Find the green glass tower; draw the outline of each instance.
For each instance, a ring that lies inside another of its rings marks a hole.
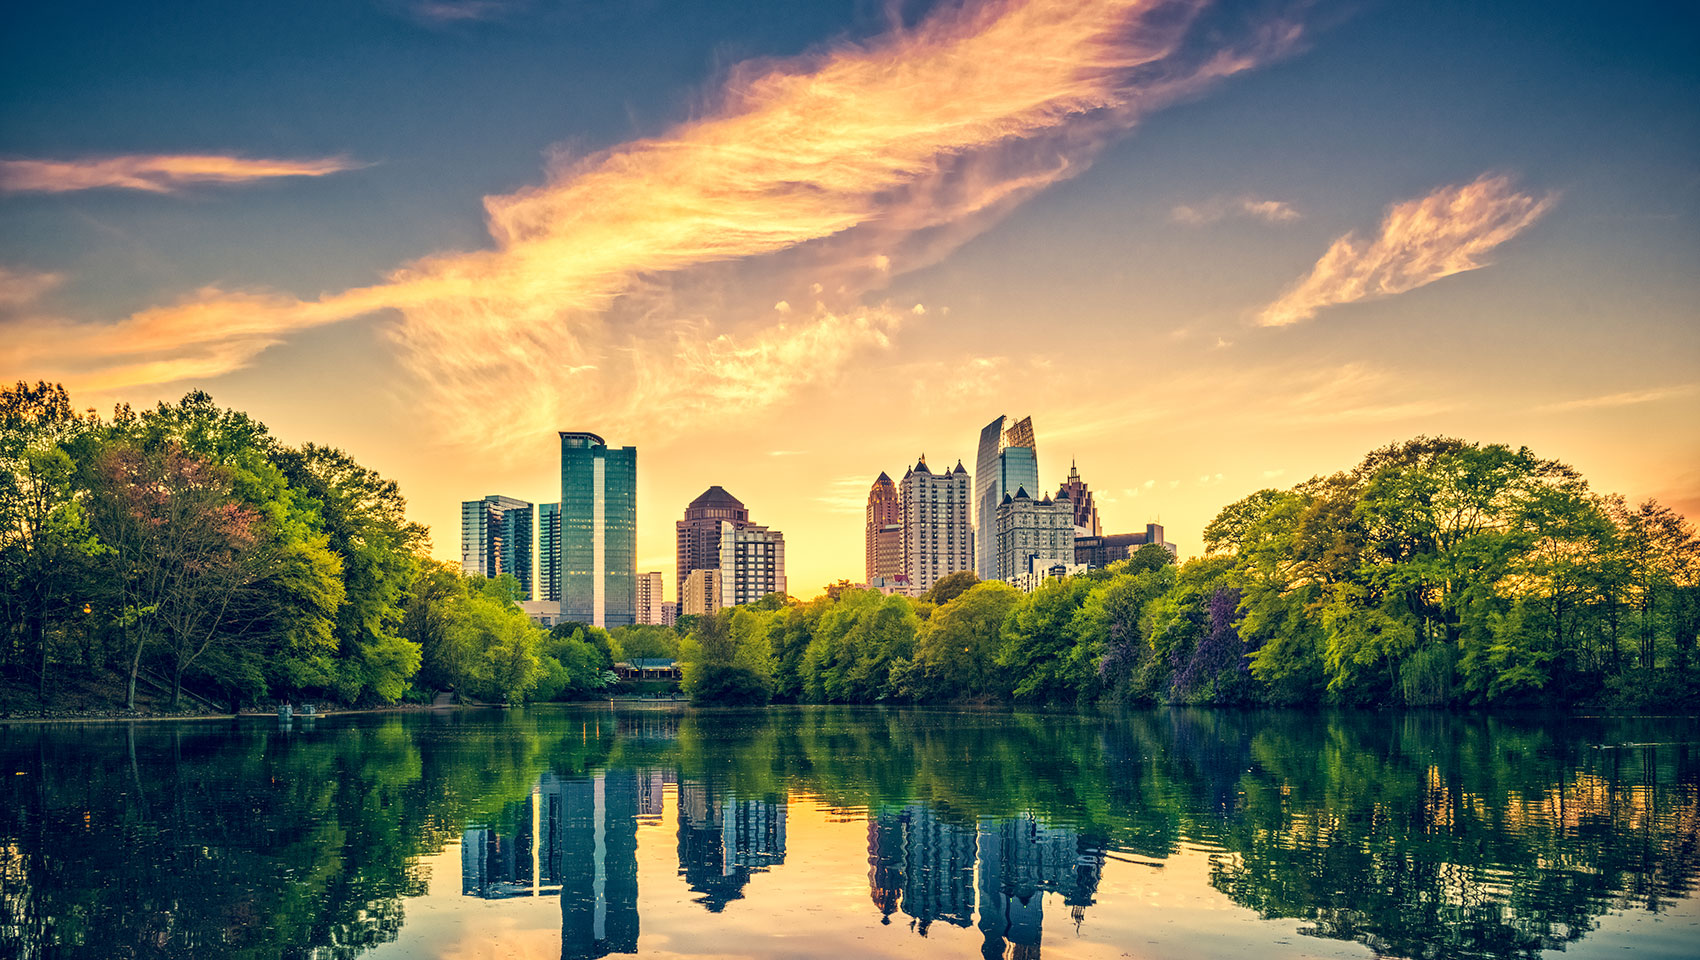
[[[594,433],[561,431],[561,497],[559,510],[560,590],[561,618],[611,629],[635,623],[636,535],[636,447],[609,448],[603,439]]]

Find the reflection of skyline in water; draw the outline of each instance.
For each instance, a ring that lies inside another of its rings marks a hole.
[[[1529,960],[1581,940],[1653,952],[1658,936],[1700,918],[1700,723],[1683,720],[1149,711],[1114,718],[949,711],[777,709],[765,712],[626,716],[593,709],[326,720],[288,733],[258,723],[0,729],[0,957],[271,955],[288,960],[349,960],[400,938],[404,955],[435,957],[440,923],[412,924],[418,897],[484,897],[574,959],[654,948],[682,935],[763,960],[784,956],[788,937],[880,935],[902,939],[904,952],[1035,957],[1041,944],[1115,957],[1135,916],[1182,924],[1135,893],[1154,875],[1162,891],[1213,905],[1189,922],[1277,923],[1290,935],[1360,943],[1388,955]],[[1202,849],[1187,873],[1148,870]]]

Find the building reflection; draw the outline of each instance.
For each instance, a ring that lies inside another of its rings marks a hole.
[[[586,960],[614,953],[636,953],[639,935],[636,836],[639,819],[658,817],[665,778],[658,773],[627,770],[579,778],[562,778],[544,772],[526,800],[510,806],[497,825],[468,827],[462,841],[463,894],[489,899],[529,896],[559,896],[562,904],[562,960]]]
[[[681,872],[692,892],[700,895],[695,901],[718,913],[730,902],[743,897],[743,888],[753,874],[784,863],[787,807],[784,797],[767,799],[738,799],[705,782],[687,779],[679,784],[678,821],[678,854]]]
[[[1085,907],[1093,905],[1105,858],[1102,845],[1067,827],[1052,826],[1034,817],[982,818],[973,827],[949,821],[925,804],[911,804],[903,808],[870,814],[868,831],[870,896],[886,924],[898,909],[911,918],[911,927],[924,937],[934,920],[968,928],[977,914],[985,958],[1036,958],[1040,956],[1045,892],[1061,896],[1076,926],[1085,919]]]

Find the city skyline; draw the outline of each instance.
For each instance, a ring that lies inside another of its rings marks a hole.
[[[0,102],[0,377],[65,381],[79,406],[148,405],[199,389],[266,422],[284,443],[330,443],[398,482],[440,560],[457,561],[456,505],[494,489],[542,505],[554,501],[553,431],[584,426],[646,451],[635,499],[640,517],[666,518],[710,481],[740,491],[788,541],[788,578],[800,596],[865,569],[858,528],[871,478],[921,452],[974,465],[974,435],[996,410],[1031,413],[1047,453],[1036,496],[1055,492],[1065,458],[1077,460],[1108,534],[1161,522],[1189,555],[1215,511],[1249,493],[1351,468],[1365,451],[1423,434],[1508,444],[1574,465],[1600,492],[1655,499],[1700,518],[1700,292],[1693,10],[1655,5],[1244,3],[1022,0],[951,3],[691,4],[594,11],[537,4],[398,1],[152,18],[118,4],[16,10],[2,42],[12,69]],[[639,524],[636,569],[666,569],[672,552],[665,524]]]

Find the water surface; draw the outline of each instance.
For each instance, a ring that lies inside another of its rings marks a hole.
[[[1700,956],[1700,753],[1697,721],[1458,717],[1441,714],[1316,714],[1156,711],[1114,717],[935,710],[808,708],[714,712],[537,707],[516,711],[445,712],[303,720],[0,727],[0,957],[582,958],[631,953],[651,957],[1369,957]]]

